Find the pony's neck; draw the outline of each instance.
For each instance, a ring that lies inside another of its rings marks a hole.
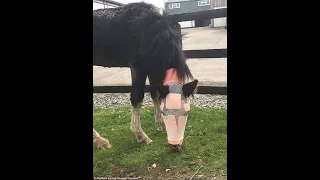
[[[177,72],[175,68],[171,68],[167,70],[166,73],[163,83],[163,85],[167,85],[171,83],[176,83],[183,84],[183,82],[181,81],[179,81]]]

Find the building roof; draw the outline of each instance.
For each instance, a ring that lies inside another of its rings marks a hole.
[[[189,1],[193,1],[191,0],[166,0],[165,3],[171,3],[180,2]]]
[[[111,0],[92,0],[95,2],[99,2],[103,3],[104,2],[109,4],[118,5],[116,6],[121,6],[125,5],[125,4]]]

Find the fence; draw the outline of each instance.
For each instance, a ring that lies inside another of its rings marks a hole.
[[[188,13],[170,15],[169,17],[171,21],[176,22],[196,20],[209,19],[216,18],[227,17],[227,8],[222,8],[220,9],[216,9],[204,11]],[[223,49],[214,49],[192,50],[184,50],[185,55],[187,59],[194,58],[227,58],[227,48]],[[131,86],[93,86],[93,93],[131,93]],[[203,85],[199,85],[197,93],[200,94],[212,94],[227,95],[227,86],[215,86]],[[146,85],[145,92],[149,92],[149,85]]]

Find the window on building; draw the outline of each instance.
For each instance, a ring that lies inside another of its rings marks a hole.
[[[215,0],[214,3],[214,9],[225,8],[227,7],[227,0]]]
[[[210,5],[210,0],[200,0],[202,1],[198,1],[198,6],[206,6]]]
[[[169,4],[169,9],[173,9],[180,8],[180,3],[173,3]]]

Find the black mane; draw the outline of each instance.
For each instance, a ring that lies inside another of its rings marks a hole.
[[[140,69],[146,72],[150,78],[157,82],[162,82],[164,78],[166,70],[170,68],[176,68],[180,80],[185,81],[188,79],[193,79],[192,75],[186,63],[181,47],[181,40],[180,25],[177,23],[171,23],[168,19],[166,14],[161,14],[160,9],[150,4],[142,2],[138,3],[132,3],[122,7],[106,9],[101,9],[93,11],[93,64],[106,67],[119,66],[126,66],[129,64],[131,67]]]

